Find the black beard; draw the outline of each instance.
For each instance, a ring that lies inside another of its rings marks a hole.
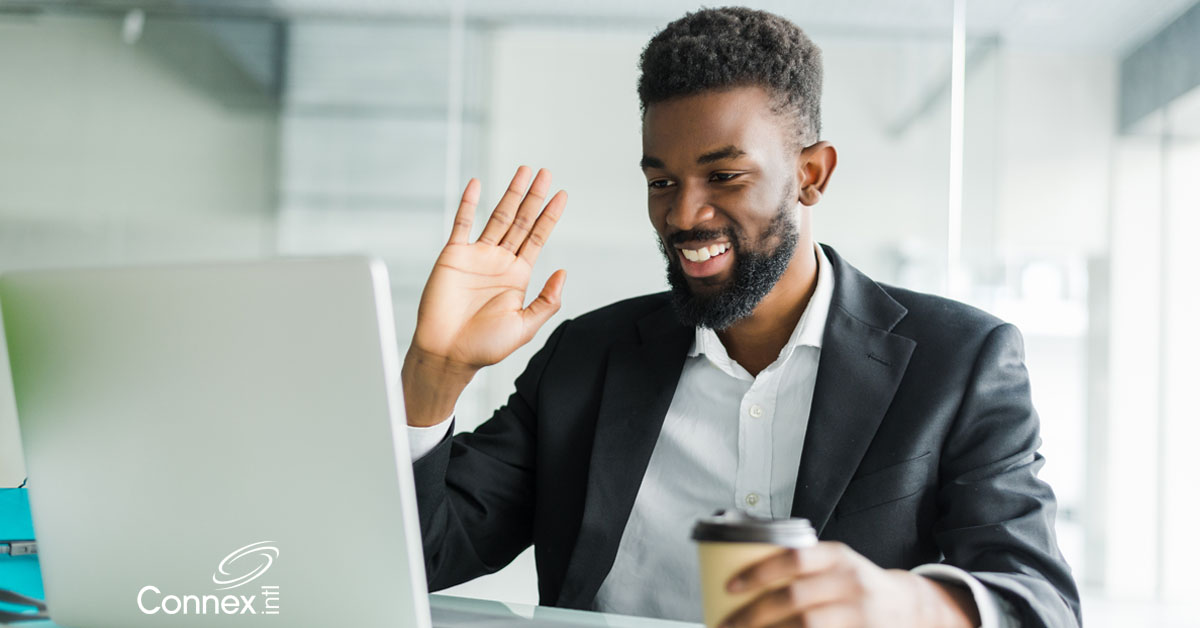
[[[723,235],[729,238],[735,253],[732,283],[709,294],[698,294],[692,291],[674,251],[667,248],[661,237],[656,239],[667,262],[667,278],[671,288],[673,305],[679,321],[687,326],[724,330],[751,314],[764,297],[771,291],[789,265],[799,240],[799,232],[792,212],[793,208],[787,196],[760,239],[762,245],[778,237],[778,244],[764,252],[751,250],[741,230],[695,230],[673,234],[670,239],[676,241],[716,239]]]

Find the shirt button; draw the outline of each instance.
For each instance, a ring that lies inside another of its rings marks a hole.
[[[763,410],[761,406],[757,404],[750,405],[749,412],[750,416],[754,418],[758,418],[762,416]]]
[[[758,503],[759,499],[759,495],[753,492],[746,495],[745,500],[748,505],[752,507]]]

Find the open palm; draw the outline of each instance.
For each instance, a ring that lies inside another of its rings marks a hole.
[[[540,170],[530,186],[531,169],[521,166],[477,240],[470,243],[469,236],[479,197],[479,181],[472,179],[464,192],[449,240],[439,256],[421,298],[412,347],[425,354],[465,368],[476,369],[497,363],[530,340],[539,328],[559,309],[565,271],[559,269],[547,281],[538,297],[526,307],[524,303],[533,265],[566,205],[566,194],[561,190],[542,207],[550,186],[551,176],[547,170]]]

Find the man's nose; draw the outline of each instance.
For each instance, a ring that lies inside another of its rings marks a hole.
[[[682,185],[666,217],[667,224],[677,231],[688,231],[710,220],[715,216],[715,211],[703,191],[697,186]]]

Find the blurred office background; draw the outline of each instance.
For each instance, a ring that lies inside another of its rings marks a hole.
[[[534,275],[534,292],[556,267],[570,271],[560,320],[624,297],[664,289],[662,265],[645,212],[636,81],[639,50],[656,30],[699,4],[685,1],[417,0],[203,0],[117,1],[0,0],[0,270],[366,252],[388,261],[402,351],[411,332],[421,286],[447,232],[458,195],[471,175],[484,181],[481,222],[519,163],[549,167],[571,202]],[[1194,0],[779,0],[748,3],[793,18],[825,53],[824,136],[839,148],[841,161],[826,198],[816,209],[816,235],[877,280],[952,296],[992,311],[1023,329],[1048,462],[1043,473],[1059,494],[1058,538],[1086,594],[1085,617],[1090,625],[1200,625],[1197,465],[1200,415],[1189,396],[1200,376],[1200,295],[1200,46],[1200,5]],[[479,377],[460,404],[458,427],[469,430],[506,398],[513,379],[550,329],[528,346]],[[536,603],[534,565],[528,552],[506,571],[457,588],[460,594]],[[0,486],[17,485],[23,476],[5,360],[0,360]]]

